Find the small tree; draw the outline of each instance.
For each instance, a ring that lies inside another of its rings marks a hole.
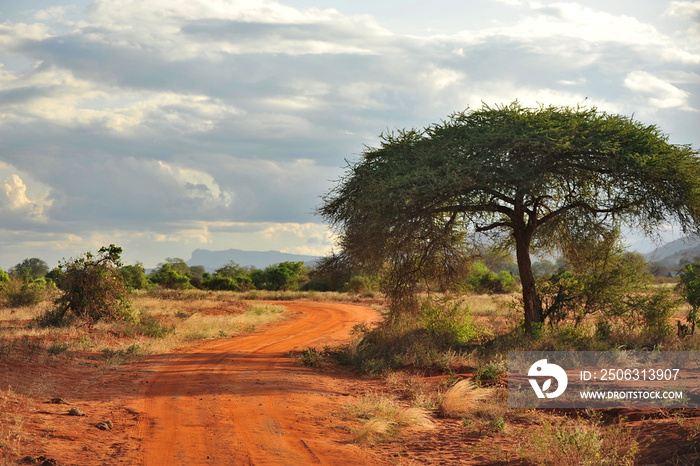
[[[38,258],[28,258],[17,264],[9,269],[9,275],[13,278],[18,278],[28,283],[34,280],[42,278],[48,273],[49,268],[46,262]]]
[[[189,267],[182,258],[167,258],[165,263],[159,264],[157,268],[153,271],[149,277],[152,282],[160,285],[165,288],[172,289],[187,289],[192,287],[191,281],[193,275]]]
[[[123,276],[120,272],[120,256],[123,249],[112,244],[108,247],[102,247],[95,256],[90,251],[75,259],[59,262],[61,273],[57,284],[62,293],[55,301],[55,308],[47,314],[44,319],[45,323],[61,324],[69,316],[92,323],[102,320],[118,320],[130,316],[130,301],[129,291]]]
[[[700,300],[700,262],[687,264],[682,268],[679,275],[680,279],[679,288],[681,295],[690,305],[690,309],[687,316],[687,322],[691,325],[690,334],[694,334],[696,326],[699,322]]]
[[[128,287],[132,289],[143,289],[148,288],[150,282],[142,263],[138,262],[133,265],[128,265],[121,268],[120,271]]]

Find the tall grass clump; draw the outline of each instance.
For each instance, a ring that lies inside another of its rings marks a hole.
[[[492,390],[478,387],[471,380],[461,380],[454,385],[444,394],[441,406],[442,413],[448,417],[463,417],[477,411],[480,402],[492,396]]]
[[[427,410],[419,407],[402,407],[395,399],[385,395],[373,394],[366,394],[356,401],[348,404],[347,409],[351,415],[362,422],[362,426],[355,430],[353,440],[358,443],[380,443],[396,437],[406,428],[411,426],[432,428],[433,424]]]

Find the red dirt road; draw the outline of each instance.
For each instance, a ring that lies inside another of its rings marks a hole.
[[[292,315],[287,319],[250,334],[228,340],[188,348],[187,352],[165,363],[143,385],[134,407],[139,413],[137,438],[141,438],[141,465],[233,465],[376,464],[382,462],[370,454],[347,442],[347,430],[340,429],[338,419],[330,414],[331,406],[336,410],[346,393],[341,392],[331,376],[322,377],[303,367],[287,355],[291,351],[349,342],[349,332],[356,323],[377,320],[378,312],[363,306],[333,303],[290,302],[282,304]]]

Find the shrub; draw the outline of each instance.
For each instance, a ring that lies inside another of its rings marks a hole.
[[[641,293],[631,298],[629,303],[633,317],[637,319],[642,326],[643,333],[649,337],[649,344],[655,345],[661,342],[673,334],[673,327],[669,321],[680,303],[680,301],[669,288],[658,288],[646,293]]]
[[[515,288],[515,278],[509,271],[502,271],[498,273],[492,271],[484,264],[480,262],[475,262],[471,267],[466,280],[468,288],[472,291],[478,293],[486,293],[490,294],[497,293],[507,293],[512,292]]]
[[[429,300],[425,300],[421,308],[421,319],[425,329],[436,342],[442,343],[440,346],[447,348],[466,344],[479,335],[478,329],[474,326],[472,318],[467,305],[460,301],[445,298],[435,301]]]
[[[125,280],[125,282],[130,289],[146,289],[149,287],[150,283],[143,266],[139,261],[134,265],[123,266],[120,271]]]
[[[5,306],[12,308],[27,306],[33,306],[42,302],[46,296],[46,282],[42,279],[27,283],[22,279],[18,278],[14,278],[4,283],[0,292],[2,296]]]
[[[357,326],[354,332],[362,336],[353,351],[347,355],[360,370],[370,373],[380,373],[386,369],[410,366],[425,368],[434,368],[447,369],[446,364],[464,345],[479,342],[485,335],[484,330],[474,324],[468,308],[462,301],[447,297],[423,301],[419,314],[408,313],[398,314],[382,322],[371,330],[365,326]],[[447,354],[453,355],[446,359]]]
[[[152,282],[160,285],[165,288],[181,290],[191,288],[190,277],[181,271],[172,268],[162,267],[156,270],[150,277]]]
[[[678,287],[682,296],[691,307],[687,315],[687,322],[691,325],[690,334],[694,334],[696,326],[700,323],[700,263],[685,264],[679,275],[680,281]]]
[[[219,291],[224,290],[236,291],[238,289],[238,285],[235,279],[229,276],[221,275],[218,274],[204,279],[203,284],[203,288],[210,290],[215,290]]]
[[[301,352],[300,356],[302,364],[307,367],[316,367],[320,365],[324,358],[323,353],[314,348],[309,347]]]
[[[353,275],[349,280],[344,286],[344,290],[355,293],[364,293],[375,292],[379,290],[379,282],[378,278],[374,276],[360,275]]]
[[[130,307],[129,292],[123,276],[119,271],[120,263],[121,248],[114,245],[101,248],[96,256],[89,252],[78,258],[59,263],[60,272],[58,286],[62,293],[55,301],[54,309],[48,312],[42,319],[42,323],[57,325],[63,323],[68,316],[93,323],[103,319],[108,320],[118,320],[130,316]]]
[[[579,420],[563,420],[553,423],[545,421],[542,426],[529,429],[529,436],[522,448],[524,459],[530,460],[537,464],[568,465],[604,465],[619,466],[626,465],[630,466],[634,464],[639,451],[639,445],[635,433],[621,425],[603,426],[595,423],[591,424]]]

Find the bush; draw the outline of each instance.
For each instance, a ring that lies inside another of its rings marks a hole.
[[[48,312],[42,319],[42,323],[57,325],[64,323],[68,316],[93,323],[102,320],[119,320],[130,316],[130,307],[129,290],[119,269],[122,265],[119,261],[122,249],[114,245],[101,248],[96,256],[89,252],[78,258],[59,263],[60,272],[58,286],[62,293],[55,301],[54,309]]]
[[[210,290],[224,291],[225,290],[236,291],[238,288],[238,284],[235,279],[229,276],[221,275],[218,274],[204,279],[203,284],[203,288]]]
[[[475,262],[471,267],[466,279],[467,287],[472,291],[476,293],[486,293],[490,294],[499,293],[511,293],[515,288],[515,278],[509,271],[502,271],[498,273],[492,271],[484,264],[480,262]]]
[[[9,275],[13,278],[17,278],[27,283],[31,282],[37,279],[44,278],[48,272],[49,268],[45,261],[38,258],[29,258],[12,267],[9,270]]]
[[[175,289],[180,290],[192,288],[190,281],[190,277],[183,272],[182,271],[167,267],[167,263],[166,266],[155,270],[150,277],[152,282],[158,284],[167,289]]]
[[[254,270],[251,274],[251,279],[256,288],[261,289],[275,291],[298,290],[303,282],[305,282],[308,276],[308,271],[302,262],[283,262],[279,264],[267,267],[263,270]]]
[[[678,287],[681,295],[691,307],[686,318],[689,325],[691,325],[690,334],[694,334],[697,325],[700,324],[700,263],[694,263],[692,264],[685,264],[679,275],[680,281]]]
[[[379,282],[378,278],[374,276],[360,275],[353,275],[350,279],[344,286],[344,291],[347,291],[355,293],[366,293],[375,292],[379,290]]]
[[[468,308],[460,300],[443,298],[423,301],[419,314],[407,313],[397,314],[382,322],[372,329],[365,326],[358,326],[352,333],[362,335],[356,346],[348,348],[344,356],[345,361],[350,362],[363,372],[377,374],[389,368],[397,368],[411,366],[421,368],[433,368],[446,369],[449,365],[449,358],[444,355],[456,355],[467,344],[481,343],[485,335],[485,331],[474,324]]]
[[[149,287],[150,283],[143,266],[139,261],[134,265],[124,266],[120,271],[125,280],[125,282],[130,289],[146,289]]]
[[[675,313],[680,301],[669,288],[658,288],[646,293],[641,293],[631,298],[629,304],[632,313],[632,317],[638,321],[641,325],[643,334],[648,336],[648,345],[656,345],[662,342],[673,334],[674,329],[670,322],[671,316]]]
[[[3,283],[0,293],[2,296],[5,306],[12,308],[27,306],[33,306],[42,302],[46,296],[46,282],[42,279],[27,283],[22,279],[18,278],[14,278],[9,281]]]
[[[462,302],[446,299],[435,301],[425,300],[421,308],[421,320],[425,328],[434,341],[438,342],[446,348],[463,345],[469,342],[478,336],[479,332],[474,326],[468,306]]]

